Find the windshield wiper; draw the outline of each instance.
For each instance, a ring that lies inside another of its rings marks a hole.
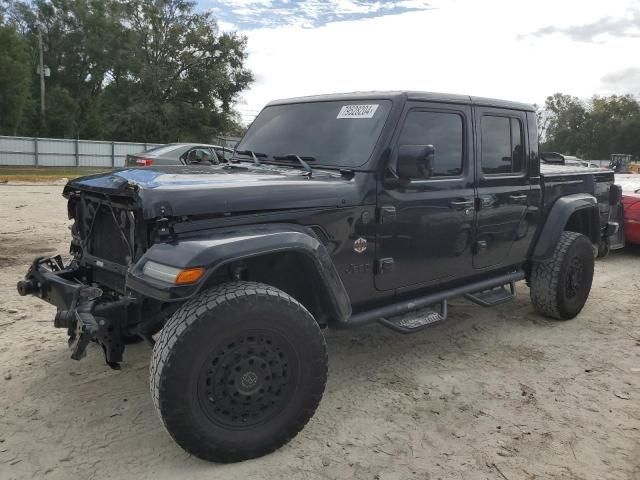
[[[262,165],[258,158],[259,157],[267,157],[269,156],[265,153],[261,152],[256,152],[252,150],[244,150],[240,151],[236,151],[235,153],[241,155],[251,155],[253,159],[254,164],[258,165]]]
[[[281,155],[277,156],[275,155],[273,156],[274,160],[297,160],[306,172],[311,176],[313,172],[312,168],[310,166],[306,161],[315,161],[315,158],[311,156],[305,156],[304,159],[300,156],[296,154],[289,154],[285,155]]]

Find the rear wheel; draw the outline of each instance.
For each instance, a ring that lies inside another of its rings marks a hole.
[[[301,304],[285,293],[271,286],[250,282],[236,282],[222,285],[201,294],[184,305],[173,315],[162,331],[154,348],[151,364],[151,391],[155,406],[167,430],[177,443],[188,452],[206,460],[223,462],[238,461],[263,455],[276,449],[287,442],[301,430],[316,410],[324,390],[327,374],[327,352],[323,336],[313,317]]]
[[[565,231],[563,232],[551,258],[542,262],[533,263],[529,282],[531,300],[536,309],[545,316],[560,320],[566,320],[574,318],[583,308],[589,295],[592,283],[594,268],[594,253],[592,244],[586,236],[578,233]]]

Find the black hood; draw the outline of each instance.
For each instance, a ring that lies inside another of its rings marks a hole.
[[[175,166],[122,169],[107,173],[78,178],[69,182],[65,188],[65,195],[76,190],[89,191],[108,195],[133,197],[140,202],[144,217],[148,219],[163,216],[204,215],[267,211],[300,208],[313,208],[355,205],[359,200],[353,180],[336,171],[315,169],[309,178],[301,169],[269,165],[259,166],[234,165],[230,166]]]

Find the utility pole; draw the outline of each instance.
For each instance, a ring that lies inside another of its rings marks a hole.
[[[40,27],[38,30],[39,58],[40,87],[41,105],[41,125],[44,129],[45,123],[45,75],[43,55],[42,31]]]

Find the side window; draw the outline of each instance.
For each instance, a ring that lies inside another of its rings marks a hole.
[[[192,163],[195,161],[195,148],[192,148],[188,150],[183,154],[182,158],[187,164]]]
[[[189,150],[185,155],[184,160],[186,164],[201,164],[208,165],[212,163],[216,163],[215,156],[213,152],[210,148],[201,146],[202,147],[194,147]]]
[[[463,119],[461,115],[454,113],[423,111],[411,111],[407,116],[399,140],[399,145],[432,145],[435,150],[433,165],[433,177],[454,176],[462,174],[463,166]]]
[[[206,149],[210,152],[210,159],[212,163],[216,164],[220,163],[220,156],[217,151],[213,148],[210,148],[210,147]]]
[[[484,115],[481,121],[481,160],[482,172],[486,174],[503,174],[518,173],[522,171],[524,166],[524,154],[522,136],[522,125],[519,119],[507,117]]]
[[[522,125],[520,120],[515,118],[511,118],[511,135],[512,149],[513,167],[512,171],[518,173],[524,171],[524,156],[523,133]]]

